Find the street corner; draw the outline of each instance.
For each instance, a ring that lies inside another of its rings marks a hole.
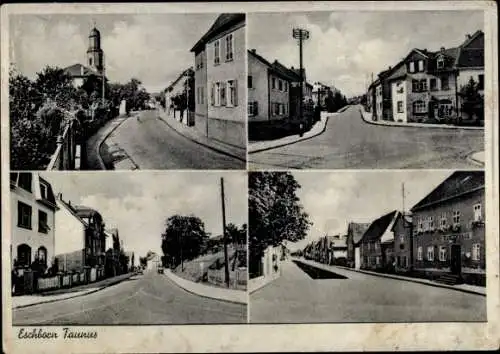
[[[479,152],[475,152],[469,155],[469,159],[480,167],[484,167],[485,165],[485,151],[477,151]]]

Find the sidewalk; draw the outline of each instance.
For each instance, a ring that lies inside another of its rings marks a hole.
[[[181,135],[194,142],[217,152],[240,160],[246,163],[246,149],[234,146],[217,141],[199,133],[195,128],[185,125],[172,116],[168,116],[166,112],[161,109],[158,109],[158,116],[164,123]]]
[[[447,129],[451,129],[474,130],[484,130],[484,127],[478,127],[460,126],[445,124],[439,124],[417,123],[406,123],[400,122],[379,120],[377,121],[372,120],[371,113],[365,111],[363,107],[360,107],[360,111],[362,118],[366,123],[376,125],[398,127],[415,127],[426,128]]]
[[[113,139],[107,140],[110,135],[127,119],[133,117],[133,114],[130,117],[120,116],[113,119],[108,122],[91,137],[86,141],[87,161],[87,170],[102,170],[125,169],[129,170],[138,168],[137,166],[124,151],[115,144],[112,140]]]
[[[340,266],[333,266],[327,265],[312,261],[301,258],[299,260],[302,262],[321,269],[329,270],[334,272],[336,268],[344,269],[350,271],[376,276],[417,283],[437,287],[445,288],[463,292],[468,293],[479,295],[486,296],[486,287],[483,287],[466,284],[453,285],[449,285],[440,283],[426,279],[409,277],[400,275],[389,274],[357,269]]]
[[[254,153],[268,150],[292,144],[305,140],[312,138],[321,134],[326,130],[326,126],[329,118],[330,118],[340,113],[333,113],[321,112],[321,117],[319,121],[314,124],[314,126],[301,137],[301,136],[297,134],[274,140],[264,141],[248,142],[248,153]]]
[[[44,303],[48,303],[81,296],[96,292],[105,288],[119,283],[136,274],[134,272],[121,275],[92,283],[65,289],[59,289],[45,292],[41,294],[32,295],[12,296],[12,309],[27,307]]]
[[[248,304],[248,296],[246,291],[225,289],[213,286],[209,286],[198,283],[192,282],[178,276],[172,273],[170,269],[165,269],[165,275],[172,281],[177,285],[187,291],[203,297],[211,298],[224,301],[237,303],[244,304]]]
[[[250,294],[260,289],[269,284],[275,280],[279,278],[279,276],[271,277],[273,276],[264,277],[266,276],[260,276],[256,278],[254,278],[249,280],[248,287],[248,293]]]

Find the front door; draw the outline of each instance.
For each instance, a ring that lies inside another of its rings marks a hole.
[[[452,274],[460,274],[461,272],[461,246],[456,244],[452,245],[451,244],[450,259],[450,269]]]

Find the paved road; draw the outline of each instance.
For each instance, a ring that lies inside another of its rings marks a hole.
[[[295,323],[318,322],[408,322],[431,321],[486,321],[486,297],[457,291],[404,281],[374,276],[338,268],[334,272],[348,279],[313,279],[296,265],[290,261],[283,264],[281,277],[250,295],[250,323]]]
[[[75,298],[13,310],[13,325],[107,325],[126,324],[130,325],[149,324],[187,324],[222,323],[246,323],[247,311],[246,305],[225,302],[202,297],[189,293],[178,287],[165,276],[151,271],[142,275],[136,276],[121,283],[91,294]]]
[[[139,112],[139,117],[131,117],[121,124],[109,137],[106,141],[111,140],[115,150],[119,147],[123,154],[127,156],[141,169],[244,169],[246,164],[242,161],[215,151],[193,142],[172,129],[159,118],[155,110]]]
[[[454,169],[465,168],[475,168],[479,167],[466,159],[472,152],[484,150],[483,130],[445,129],[377,126],[363,121],[358,106],[351,106],[345,111],[329,119],[325,132],[314,138],[279,148],[257,153],[249,154],[249,168],[254,169],[279,168],[294,168],[298,169],[309,168],[321,169],[334,168],[342,169],[349,168],[446,168]]]

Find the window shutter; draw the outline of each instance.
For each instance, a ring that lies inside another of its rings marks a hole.
[[[254,103],[253,101],[254,107],[254,115],[258,115],[258,103],[256,100]]]
[[[211,90],[211,105],[214,106],[215,104],[215,94],[214,96],[215,85],[216,84],[212,83]]]
[[[233,106],[238,106],[238,80],[234,80],[233,83],[234,95],[234,99]]]

